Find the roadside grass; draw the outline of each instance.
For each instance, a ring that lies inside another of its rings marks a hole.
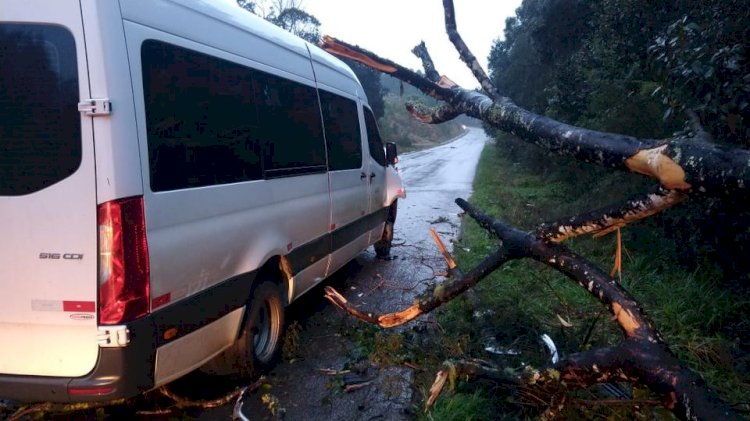
[[[481,391],[461,391],[445,399],[438,401],[434,407],[429,413],[421,414],[419,419],[425,420],[446,421],[481,421],[494,419],[498,419],[497,414],[494,412],[491,398]]]
[[[675,261],[673,248],[680,247],[658,230],[658,217],[623,229],[623,265],[622,284],[638,301],[652,319],[675,354],[705,378],[709,385],[723,397],[747,411],[750,392],[750,301],[748,292],[731,290],[720,282],[721,274],[708,262],[698,262],[693,270],[682,269]],[[550,357],[538,338],[545,332],[552,337],[562,355],[621,342],[622,335],[605,308],[574,282],[538,263],[526,259],[509,263],[489,276],[474,288],[474,299],[460,297],[438,311],[438,320],[443,332],[437,352],[444,358],[474,357],[493,360],[496,364],[515,370],[544,364]],[[512,143],[508,149],[487,145],[480,160],[471,202],[486,212],[521,229],[533,229],[540,223],[612,203],[647,186],[640,178],[629,174],[611,175],[600,169],[574,166],[553,155],[537,161],[517,162]],[[460,385],[455,394],[442,397],[432,412],[433,419],[466,419],[477,406],[493,408],[493,418],[501,418],[503,413],[524,414],[532,417],[544,408],[545,397],[530,397],[518,392],[489,400],[490,392],[483,389],[466,394]],[[466,216],[463,235],[454,248],[460,267],[467,271],[497,247],[497,241]],[[628,406],[602,406],[592,403],[601,395],[594,389],[572,395],[567,416],[630,418],[639,412]],[[567,246],[607,271],[612,267],[615,244],[614,234],[601,238],[577,238],[566,242]],[[574,186],[586,186],[585,192]],[[578,406],[574,402],[589,402]]]

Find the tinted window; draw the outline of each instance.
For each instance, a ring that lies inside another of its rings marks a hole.
[[[142,45],[143,78],[146,108],[151,186],[153,191],[171,190],[325,171],[325,150],[316,92],[313,88],[212,56],[150,39]]]
[[[329,170],[359,169],[362,165],[362,154],[360,130],[356,102],[325,91],[320,91],[320,98],[328,150]]]
[[[364,110],[366,130],[368,138],[368,143],[371,156],[376,162],[383,166],[387,166],[387,162],[386,158],[384,145],[380,137],[377,125],[374,117],[372,113],[369,109],[365,108]]]
[[[261,72],[255,72],[255,92],[259,111],[258,118],[262,128],[260,138],[265,153],[266,177],[325,171],[325,149],[316,92],[314,88]]]
[[[0,24],[0,195],[22,195],[35,192],[62,180],[76,171],[81,161],[81,119],[77,107],[79,92],[75,41],[71,33],[63,27],[48,25],[10,24]]]
[[[262,169],[257,141],[258,135],[256,112],[252,90],[252,75],[249,69],[231,62],[156,41],[146,41],[142,47],[143,74],[148,136],[149,160],[152,191],[159,191],[243,181],[262,178]]]

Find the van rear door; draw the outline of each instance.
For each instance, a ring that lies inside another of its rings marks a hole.
[[[89,89],[80,4],[78,0],[2,0],[0,19],[0,298],[0,374],[76,377],[84,375],[93,370],[98,354],[96,310],[97,284],[97,245],[96,202],[92,119],[78,111],[78,102],[89,97]]]

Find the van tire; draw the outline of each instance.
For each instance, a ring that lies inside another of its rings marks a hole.
[[[376,253],[377,257],[381,257],[381,258],[389,256],[394,236],[394,227],[397,214],[397,201],[394,201],[389,208],[388,214],[381,239],[374,244],[374,249]]]
[[[253,292],[240,335],[230,347],[203,366],[201,370],[209,374],[221,375],[240,380],[248,379],[263,373],[275,365],[279,357],[282,346],[285,322],[284,305],[278,286],[274,283],[266,281],[258,285]]]

